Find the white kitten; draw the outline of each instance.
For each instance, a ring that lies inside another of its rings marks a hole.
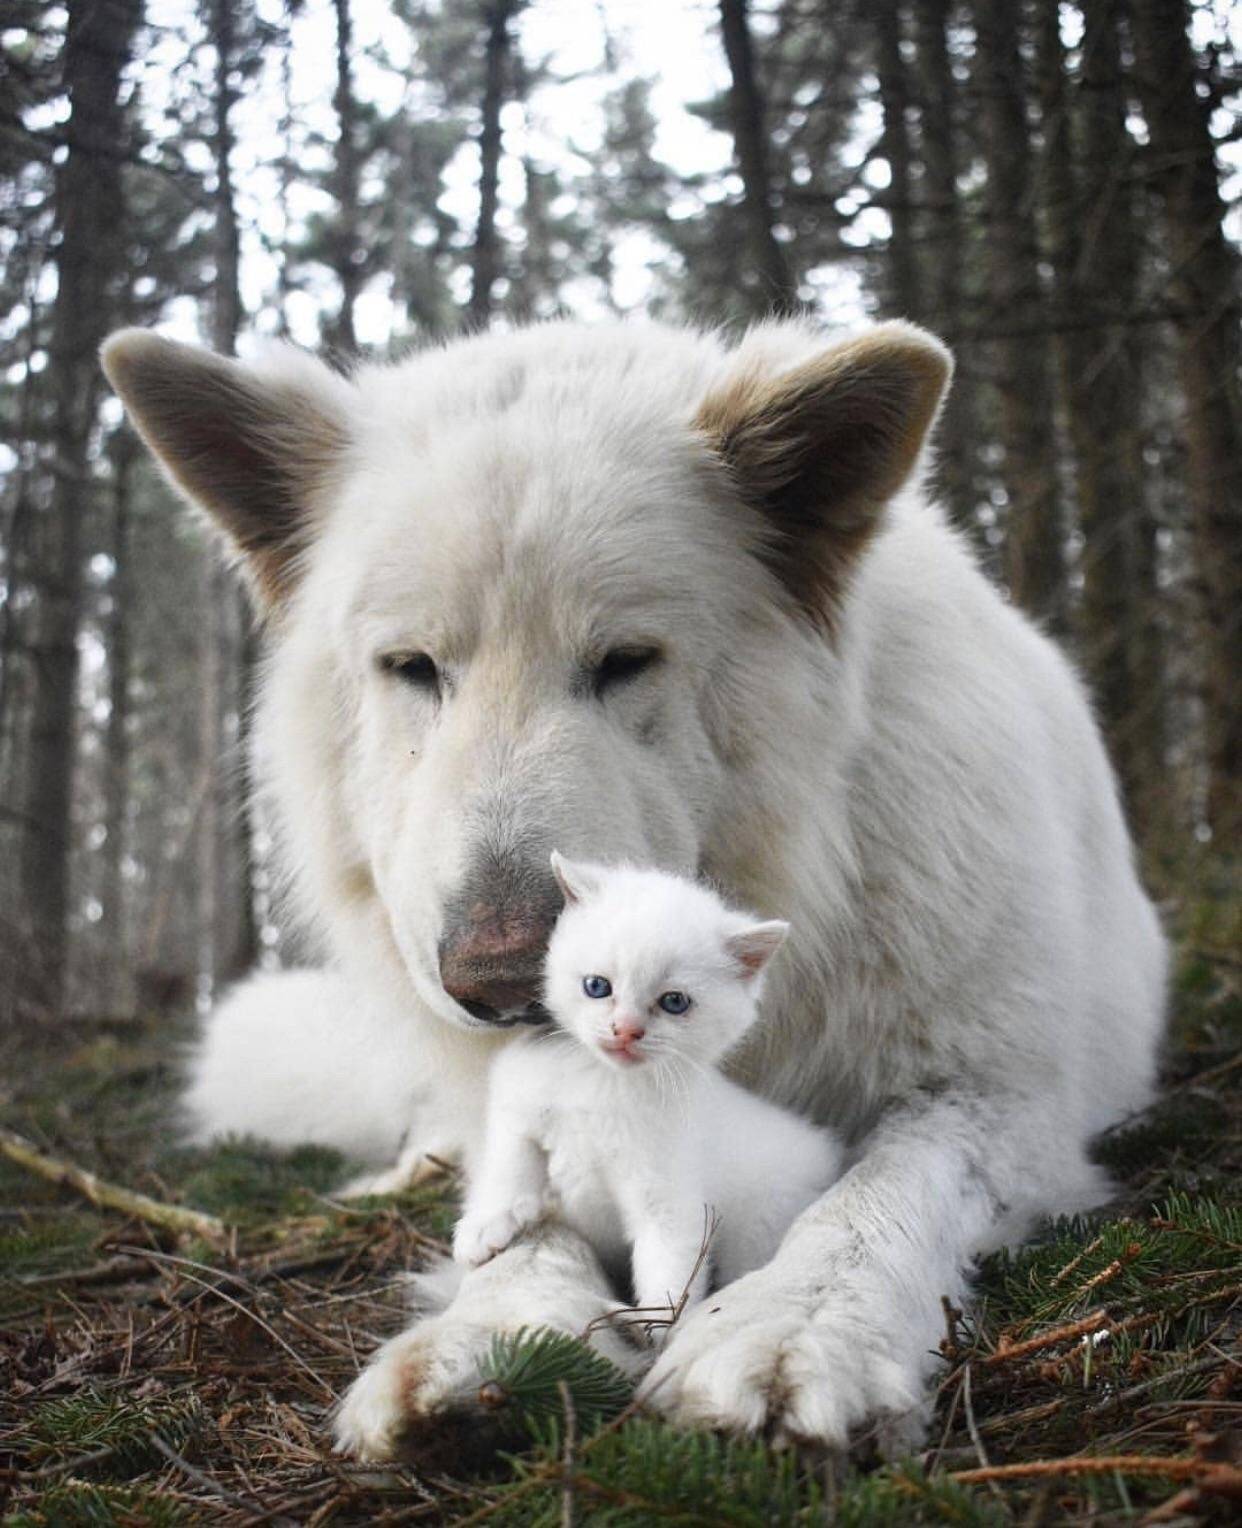
[[[635,1304],[645,1309],[701,1300],[711,1279],[724,1284],[770,1260],[789,1225],[839,1174],[841,1150],[832,1135],[735,1085],[715,1067],[756,1020],[765,966],[787,935],[788,925],[732,911],[706,888],[662,872],[570,863],[554,853],[551,861],[567,900],[546,955],[546,1001],[559,1027],[518,1038],[499,1052],[491,1068],[484,1146],[469,1171],[465,1207],[454,1237],[454,1255],[461,1264],[480,1265],[546,1214],[562,1220],[588,1238],[604,1261],[616,1267],[629,1253]],[[700,1257],[706,1223],[719,1218],[708,1261]]]

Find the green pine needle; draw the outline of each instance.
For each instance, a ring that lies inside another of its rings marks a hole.
[[[560,1445],[546,1444],[533,1459],[518,1461],[516,1479],[493,1497],[485,1520],[495,1528],[555,1528],[563,1521],[567,1493],[573,1501],[575,1520],[595,1528],[646,1528],[662,1522],[695,1528],[799,1528],[831,1522],[839,1528],[883,1528],[887,1525],[956,1524],[963,1528],[991,1528],[1009,1520],[991,1499],[942,1479],[928,1479],[917,1465],[892,1467],[863,1478],[856,1477],[834,1492],[831,1506],[818,1471],[808,1467],[793,1450],[776,1450],[757,1439],[725,1439],[713,1434],[685,1432],[658,1421],[635,1418],[616,1430],[598,1434],[582,1443],[567,1473]]]
[[[189,1511],[184,1505],[159,1492],[138,1487],[117,1487],[73,1479],[58,1483],[42,1495],[38,1505],[4,1519],[4,1528],[177,1528],[191,1522]]]
[[[524,1329],[495,1336],[484,1369],[481,1395],[498,1411],[503,1411],[535,1437],[543,1436],[549,1422],[556,1423],[563,1418],[565,1409],[560,1385],[567,1386],[579,1429],[588,1433],[621,1412],[634,1398],[631,1382],[619,1369],[576,1337],[553,1329]]]
[[[985,1264],[980,1286],[1005,1312],[1008,1324],[1017,1327],[1072,1320],[1104,1305],[1115,1317],[1139,1310],[1175,1316],[1203,1311],[1218,1290],[1224,1295],[1236,1287],[1242,1254],[1242,1208],[1206,1195],[1173,1194],[1148,1217],[1094,1221],[1079,1219],[1054,1222],[1045,1240],[1011,1254],[997,1254]]]
[[[133,1404],[114,1394],[88,1389],[74,1395],[46,1401],[34,1408],[22,1432],[31,1462],[41,1468],[65,1464],[75,1475],[88,1474],[123,1480],[165,1463],[151,1439],[155,1436],[179,1453],[205,1423],[201,1406],[194,1394],[159,1404]]]

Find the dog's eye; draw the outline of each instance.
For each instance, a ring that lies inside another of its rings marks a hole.
[[[674,990],[662,993],[658,999],[659,1008],[672,1015],[681,1015],[687,1012],[692,1003],[688,994]]]
[[[661,653],[657,647],[635,645],[611,649],[592,671],[592,681],[594,692],[598,697],[609,689],[625,684],[660,661]]]
[[[605,977],[598,975],[588,975],[583,980],[582,984],[584,993],[589,997],[595,999],[600,999],[610,996],[612,992],[611,984]]]
[[[392,674],[407,685],[439,697],[441,686],[440,674],[433,659],[425,653],[400,652],[383,655],[378,662],[384,672]]]

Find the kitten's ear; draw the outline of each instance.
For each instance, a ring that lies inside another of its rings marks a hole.
[[[753,925],[727,937],[725,943],[727,952],[738,964],[744,979],[749,980],[761,973],[771,958],[784,942],[791,926],[783,920],[772,920]]]
[[[552,851],[550,858],[553,872],[568,905],[574,905],[599,890],[600,882],[598,868],[582,862],[568,860],[556,851]]]

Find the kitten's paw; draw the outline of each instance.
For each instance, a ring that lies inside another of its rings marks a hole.
[[[511,1245],[518,1236],[542,1217],[543,1206],[539,1196],[530,1195],[517,1198],[505,1210],[464,1215],[457,1225],[453,1238],[453,1254],[455,1261],[468,1267],[480,1266]]]
[[[921,1438],[924,1422],[920,1374],[907,1370],[877,1338],[876,1325],[840,1309],[816,1309],[761,1274],[750,1275],[717,1293],[677,1323],[642,1389],[651,1406],[681,1425],[740,1433],[761,1433],[778,1440],[845,1448],[858,1430],[870,1425],[886,1453],[909,1447]]]

